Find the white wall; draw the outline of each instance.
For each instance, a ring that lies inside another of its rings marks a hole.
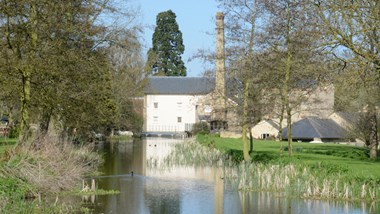
[[[258,139],[262,139],[262,134],[269,134],[270,136],[277,137],[278,135],[279,129],[275,128],[280,126],[279,125],[279,121],[275,120],[265,120],[261,121],[251,129],[252,131],[252,137]],[[286,125],[283,121],[283,127],[287,126]],[[277,125],[275,126],[277,127],[274,126],[270,123],[273,123]]]
[[[196,105],[200,96],[186,95],[146,95],[146,104],[145,102],[146,113],[145,117],[146,121],[146,131],[151,132],[180,132],[185,131],[185,124],[187,123],[192,124],[196,122]],[[181,122],[177,121],[179,116],[181,118]]]

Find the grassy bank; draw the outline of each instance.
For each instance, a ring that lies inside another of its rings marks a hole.
[[[349,171],[352,176],[380,178],[380,160],[375,161],[369,160],[368,155],[369,151],[365,148],[353,146],[329,143],[321,144],[316,144],[293,142],[293,157],[291,158],[287,157],[288,153],[284,150],[282,159],[280,156],[280,142],[263,140],[254,140],[253,145],[253,152],[250,156],[254,162],[265,163],[276,163],[281,162],[302,163],[311,166],[326,165],[324,166],[330,165],[331,169],[335,166],[334,170]],[[197,141],[204,145],[212,146],[226,153],[233,155],[236,161],[241,161],[243,158],[242,147],[242,139],[237,139],[221,138],[214,135],[197,135]],[[288,142],[283,142],[285,149]]]
[[[29,145],[20,145],[14,148],[15,140],[3,139],[0,140],[0,207],[1,213],[67,213],[82,210],[80,206],[75,207],[70,205],[60,204],[60,200],[52,201],[48,201],[48,198],[54,198],[63,192],[79,189],[84,178],[90,175],[96,171],[98,165],[102,160],[98,153],[94,153],[92,145],[84,145],[80,146],[74,145],[70,142],[50,137],[41,137],[33,140],[33,143]]]
[[[251,155],[252,161],[248,163],[242,162],[242,144],[241,139],[225,139],[212,135],[199,135],[197,138],[198,144],[211,149],[217,149],[227,156],[218,156],[224,158],[225,173],[225,178],[236,184],[240,190],[257,191],[268,191],[285,193],[288,197],[292,197],[335,200],[364,201],[380,201],[380,161],[370,161],[368,157],[368,149],[353,146],[334,144],[325,144],[293,143],[294,150],[293,157],[287,157],[285,150],[282,158],[280,154],[280,142],[270,141],[254,141],[254,150]]]

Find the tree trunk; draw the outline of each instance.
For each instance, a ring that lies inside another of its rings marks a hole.
[[[247,71],[252,71],[246,75],[246,78],[244,82],[244,91],[243,116],[244,120],[243,129],[243,150],[244,160],[247,161],[250,159],[249,153],[252,151],[253,144],[252,146],[252,140],[250,136],[250,142],[248,142],[247,134],[247,130],[252,128],[250,127],[249,126],[248,116],[249,107],[248,103],[250,86],[251,76],[254,72],[253,63],[253,46],[255,35],[255,24],[257,12],[257,3],[258,2],[254,1],[252,18],[251,19],[251,31],[248,50]],[[251,130],[248,132],[251,133]]]
[[[370,159],[376,159],[378,155],[378,143],[377,128],[378,126],[377,121],[377,117],[376,112],[372,112],[372,111],[368,113],[370,114],[369,121],[370,126],[369,139],[370,155]]]
[[[48,132],[51,120],[52,114],[52,109],[48,107],[47,106],[44,110],[44,113],[43,111],[42,116],[40,124],[40,132],[43,134],[49,133]]]
[[[290,38],[291,24],[291,19],[290,4],[288,1],[287,14],[287,21],[286,38],[287,54],[287,58],[285,68],[285,81],[284,88],[285,86],[284,94],[285,106],[287,114],[287,125],[288,131],[287,135],[288,139],[288,147],[289,157],[293,156],[292,155],[292,129],[291,122],[292,122],[291,118],[290,97],[290,91],[289,87],[290,81],[292,59],[291,44]]]
[[[245,161],[249,161],[250,158],[249,153],[249,144],[247,136],[248,124],[248,102],[249,86],[249,82],[250,81],[246,80],[244,82],[245,89],[244,87],[244,94],[243,113],[243,118],[244,122],[243,127],[243,134],[242,138],[243,142],[243,151],[244,159]]]
[[[22,83],[21,104],[21,115],[20,132],[18,140],[18,143],[22,143],[26,142],[27,138],[28,138],[30,125],[29,124],[29,115],[30,95],[30,87],[31,73],[28,71],[22,71]]]
[[[250,155],[253,151],[253,142],[252,129],[253,128],[249,127],[249,138],[250,146],[249,153]]]
[[[38,27],[37,29],[38,21],[36,3],[30,5],[30,17],[29,23],[30,21],[29,33],[31,41],[31,49],[28,62],[30,63],[26,68],[21,70],[22,78],[21,110],[21,115],[20,134],[18,139],[18,143],[25,143],[28,138],[30,126],[29,113],[29,109],[31,97],[30,95],[31,89],[31,80],[32,72],[35,68],[31,65],[33,62],[35,57],[37,45],[38,37]],[[21,55],[21,50],[19,50],[19,51]]]
[[[291,110],[288,106],[287,111],[287,126],[288,130],[287,134],[288,140],[288,152],[290,158],[292,155],[292,125],[291,114]]]
[[[279,133],[280,149],[280,157],[283,157],[283,141],[282,134],[283,126],[282,126],[284,118],[284,109],[285,111],[284,103],[285,103],[283,99],[282,100],[281,107],[281,111],[279,121]],[[282,95],[281,97],[283,97]]]

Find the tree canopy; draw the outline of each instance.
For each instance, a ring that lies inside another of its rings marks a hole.
[[[241,122],[252,125],[263,118],[279,119],[280,133],[282,128],[282,121],[286,120],[287,126],[291,131],[292,117],[305,107],[303,102],[307,99],[306,95],[311,93],[319,88],[324,89],[333,84],[335,89],[335,107],[341,111],[366,112],[369,124],[367,133],[368,145],[371,150],[371,158],[377,157],[376,152],[378,148],[378,129],[379,84],[379,19],[379,6],[378,1],[371,0],[351,1],[338,1],[334,0],[318,1],[280,0],[282,1],[264,0],[230,1],[218,0],[219,6],[225,11],[226,29],[226,53],[227,74],[243,81],[247,92],[241,104],[245,111]],[[291,132],[288,132],[288,150],[291,155]],[[214,57],[212,53],[208,55],[199,55],[205,59]],[[298,96],[301,90],[306,96]]]
[[[152,39],[153,46],[148,52],[148,68],[152,73],[156,75],[177,76],[186,76],[186,68],[182,59],[181,55],[184,53],[185,47],[183,43],[182,34],[176,21],[176,15],[173,11],[169,10],[168,11],[162,12],[157,15],[156,22],[156,27]]]
[[[0,80],[2,88],[0,92],[2,113],[8,115],[13,124],[13,128],[20,131],[19,142],[27,142],[30,131],[30,124],[38,124],[40,132],[45,132],[53,126],[64,136],[70,135],[74,129],[77,133],[85,136],[94,131],[103,131],[114,126],[115,119],[120,114],[112,84],[116,66],[111,66],[110,51],[105,51],[121,41],[113,36],[117,31],[115,26],[107,26],[99,21],[101,14],[118,12],[108,0],[83,1],[79,0],[60,1],[40,0],[16,0],[14,1],[1,1],[0,6],[0,48],[0,67],[1,71]],[[131,27],[125,26],[132,35],[136,35],[138,31]],[[125,45],[123,49],[129,49],[137,52],[141,50]],[[129,67],[135,67],[140,65],[132,64]]]

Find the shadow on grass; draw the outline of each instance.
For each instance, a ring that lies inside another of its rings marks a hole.
[[[251,162],[262,163],[267,163],[279,160],[280,159],[279,155],[269,151],[254,151],[250,154]],[[226,152],[226,153],[231,159],[233,161],[236,163],[239,163],[243,161],[244,159],[243,151],[241,150],[231,149]]]

